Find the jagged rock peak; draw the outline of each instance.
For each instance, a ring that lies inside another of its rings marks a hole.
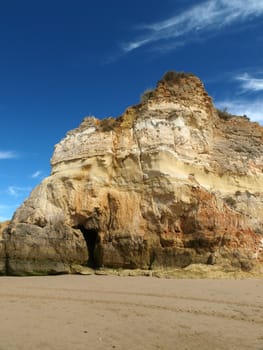
[[[153,100],[165,100],[168,102],[176,102],[182,105],[200,106],[201,103],[208,108],[212,109],[212,100],[206,91],[204,85],[198,77],[191,73],[168,71],[170,72],[165,73],[161,80],[157,84],[156,88],[153,90],[147,90],[142,96],[142,103],[146,103]]]
[[[136,112],[143,112],[148,105],[152,108],[158,109],[159,105],[158,104],[162,102],[173,103],[181,108],[186,107],[204,107],[211,111],[213,108],[212,98],[208,95],[202,82],[198,77],[191,73],[168,71],[157,83],[155,89],[148,89],[142,94],[140,103],[136,105],[127,108],[123,115],[116,118],[110,117],[100,120],[97,119],[93,116],[87,116],[76,130],[80,130],[88,128],[88,127],[95,128],[102,131],[109,131],[117,127],[130,127],[135,118]],[[69,132],[70,135],[74,130]],[[173,106],[169,104],[169,108]]]
[[[102,144],[96,146],[92,143],[92,139],[96,132],[103,133],[101,137],[105,145],[109,139],[105,134],[109,132],[118,134],[125,129],[133,129],[135,133],[137,128],[141,128],[141,124],[148,120],[161,119],[170,123],[172,119],[177,118],[176,124],[193,124],[197,127],[201,127],[211,134],[211,129],[216,112],[213,106],[212,100],[207,93],[201,80],[191,73],[179,73],[172,71],[168,71],[157,84],[155,89],[146,91],[142,96],[139,104],[127,108],[123,114],[117,118],[109,117],[101,120],[97,119],[93,116],[85,117],[79,127],[67,133],[67,137],[57,145],[50,164],[53,166],[62,161],[68,160],[72,159],[73,154],[83,157],[86,153],[87,148],[91,148],[103,151],[107,151]],[[112,144],[107,144],[108,149],[112,149]],[[78,138],[73,137],[78,134]],[[204,144],[204,140],[199,144]],[[82,138],[83,142],[79,142]],[[86,136],[89,135],[89,140]]]

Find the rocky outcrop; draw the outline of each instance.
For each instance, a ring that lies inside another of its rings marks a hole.
[[[262,191],[263,175],[263,128],[256,123],[251,123],[247,118],[218,114],[200,80],[193,75],[168,72],[157,85],[156,89],[144,95],[140,104],[129,108],[117,119],[111,118],[100,120],[93,117],[85,118],[79,127],[71,132],[56,146],[51,162],[52,172],[32,193],[15,214],[4,234],[6,250],[6,272],[10,274],[41,273],[59,273],[70,272],[73,264],[88,264],[95,266],[130,268],[184,267],[194,263],[231,265],[247,270],[262,262],[263,236],[263,195]]]
[[[8,226],[9,222],[10,221],[6,221],[4,222],[0,222],[0,275],[4,275],[6,272],[6,260],[5,243],[3,237],[3,233],[4,229]]]

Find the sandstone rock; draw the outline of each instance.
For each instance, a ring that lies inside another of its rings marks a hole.
[[[5,247],[5,243],[3,239],[3,233],[4,229],[8,226],[9,222],[10,221],[6,221],[4,222],[0,222],[0,275],[1,275],[5,274],[6,270],[6,258]]]
[[[232,265],[247,271],[262,260],[263,238],[262,234],[263,200],[262,186],[263,174],[263,128],[256,123],[252,123],[243,117],[220,118],[200,80],[195,75],[168,73],[157,85],[156,89],[147,95],[141,104],[128,108],[120,118],[100,120],[93,117],[86,118],[78,128],[72,131],[56,146],[51,162],[53,173],[31,192],[29,199],[16,211],[12,221],[4,233],[7,274],[59,273],[70,272],[73,265],[87,265],[129,269],[134,268],[152,269],[162,267],[185,267],[191,264],[211,264]]]

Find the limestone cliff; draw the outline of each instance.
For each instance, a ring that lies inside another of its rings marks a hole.
[[[6,272],[10,274],[68,272],[72,264],[88,264],[96,266],[131,268],[184,267],[192,263],[232,265],[248,270],[258,263],[262,263],[263,233],[262,219],[263,215],[263,128],[256,123],[252,123],[244,117],[230,116],[217,112],[201,81],[195,75],[169,72],[158,83],[156,89],[144,95],[140,104],[129,108],[117,119],[110,118],[102,120],[91,117],[85,118],[79,127],[71,132],[56,146],[51,162],[52,172],[31,194],[15,214],[11,223],[4,232]]]
[[[0,275],[1,275],[5,274],[6,270],[6,264],[5,243],[3,239],[3,233],[4,229],[8,226],[9,222],[10,221],[6,221],[4,222],[0,222]]]

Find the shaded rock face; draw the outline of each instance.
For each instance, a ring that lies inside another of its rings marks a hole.
[[[6,272],[6,260],[5,243],[3,237],[3,233],[4,229],[8,226],[9,222],[10,221],[6,221],[4,222],[0,222],[0,275],[4,275]]]
[[[242,117],[220,118],[200,80],[191,74],[168,73],[139,105],[128,108],[120,118],[100,120],[93,117],[86,118],[78,128],[72,131],[56,146],[51,162],[52,172],[31,194],[29,198],[16,212],[11,223],[4,232],[6,274],[59,273],[69,272],[72,264],[88,264],[95,267],[134,268],[183,267],[195,263],[232,265],[247,270],[262,261],[263,233],[262,221],[263,215],[262,171],[263,167],[263,128]]]

